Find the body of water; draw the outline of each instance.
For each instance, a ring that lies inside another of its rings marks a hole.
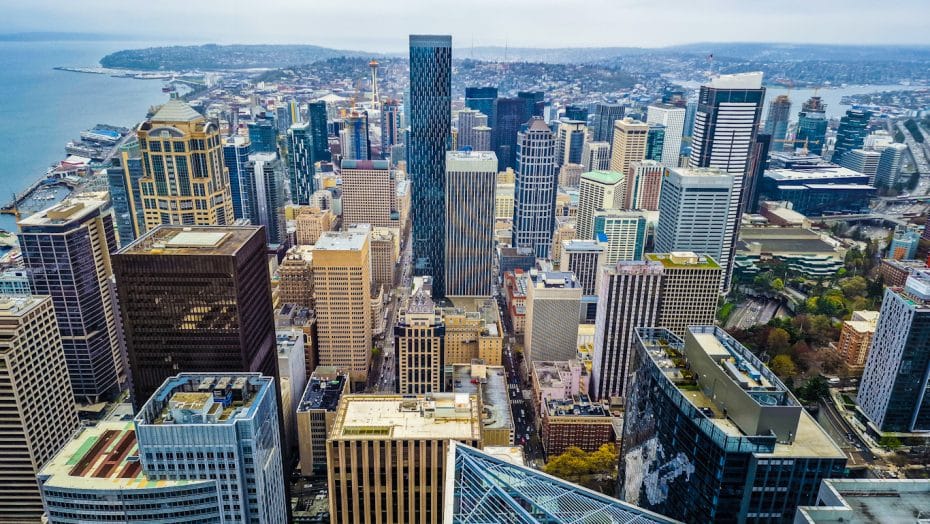
[[[158,45],[135,42],[0,42],[0,203],[7,203],[14,193],[18,193],[43,176],[50,165],[65,157],[64,146],[70,140],[77,140],[81,131],[100,123],[131,127],[143,119],[149,107],[164,102],[168,96],[161,92],[162,82],[155,80],[142,80],[115,78],[105,75],[77,73],[53,70],[57,66],[94,67],[105,54],[122,49]],[[18,232],[12,215],[0,215],[0,228]]]

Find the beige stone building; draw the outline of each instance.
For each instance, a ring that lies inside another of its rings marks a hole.
[[[552,245],[550,252],[550,257],[554,265],[559,266],[562,255],[562,243],[576,238],[576,220],[568,217],[556,217],[556,228],[553,234]]]
[[[306,245],[297,245],[288,250],[278,269],[277,300],[279,304],[295,304],[309,308],[313,308],[313,247]]]
[[[645,160],[646,147],[649,125],[643,122],[628,117],[622,120],[615,121],[613,142],[611,150],[610,170],[627,175],[632,162]]]
[[[862,369],[865,365],[871,342],[876,329],[879,316],[879,311],[854,311],[850,320],[844,321],[837,346],[837,351],[847,365],[853,369]]]
[[[398,391],[402,394],[425,394],[442,391],[443,384],[445,328],[442,311],[431,299],[428,293],[421,288],[408,299],[399,313],[394,326],[398,376]]]
[[[343,160],[341,174],[342,186],[342,228],[346,229],[355,224],[370,224],[375,227],[400,227],[400,217],[397,204],[395,171],[391,167],[389,161],[377,160]]]
[[[512,220],[514,215],[515,195],[515,184],[511,183],[499,183],[496,185],[495,198],[495,218],[503,220]]]
[[[719,284],[722,272],[720,265],[712,257],[688,252],[673,252],[666,254],[646,254],[646,260],[661,262],[663,267],[661,299],[657,319],[657,327],[666,328],[683,338],[687,332],[689,326],[714,325],[719,299]]]
[[[322,210],[318,207],[306,206],[294,206],[293,210],[296,232],[296,243],[299,245],[314,245],[323,232],[330,231],[334,228],[335,217],[330,209]]]
[[[473,299],[457,299],[456,303],[459,307],[443,308],[442,312],[446,330],[445,345],[445,364],[468,363],[475,359],[480,359],[488,365],[496,366],[501,364],[503,344],[503,332],[497,306],[493,300]]]
[[[375,285],[391,287],[394,281],[394,270],[400,255],[399,235],[401,231],[397,228],[388,228],[377,227],[372,228],[371,245],[372,280]]]

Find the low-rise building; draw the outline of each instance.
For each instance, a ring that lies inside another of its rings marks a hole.
[[[515,429],[511,408],[506,369],[502,366],[489,366],[477,359],[469,364],[451,364],[451,373],[447,373],[445,390],[458,394],[474,395],[481,403],[482,429],[484,444],[488,446],[513,446]]]
[[[891,258],[882,259],[879,269],[879,274],[882,279],[883,285],[887,287],[900,287],[904,285],[908,277],[913,273],[918,270],[926,269],[928,264],[924,261],[912,260],[898,260]]]
[[[851,319],[843,322],[839,340],[837,344],[837,351],[844,361],[846,365],[853,369],[860,369],[864,367],[873,335],[875,331],[879,316],[879,311],[856,311],[852,313]]]
[[[528,284],[528,275],[521,270],[514,272],[504,273],[505,304],[506,302],[508,315],[512,325],[512,329],[515,334],[522,334],[525,330],[526,306],[526,288]]]
[[[565,400],[585,390],[582,383],[582,376],[585,371],[579,361],[574,360],[566,361],[533,361],[531,375],[535,404],[539,408],[544,401],[553,400]]]
[[[312,373],[298,405],[296,412],[299,449],[299,467],[302,475],[309,476],[326,473],[326,440],[333,425],[337,406],[342,395],[350,393],[350,382],[347,375],[330,366],[319,366]]]
[[[574,446],[589,452],[597,450],[603,443],[613,442],[615,438],[612,417],[606,405],[591,401],[587,395],[579,394],[562,400],[554,399],[544,400],[540,407],[542,445],[548,457],[553,457],[563,453],[570,447]]]

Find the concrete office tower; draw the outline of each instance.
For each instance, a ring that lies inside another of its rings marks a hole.
[[[321,160],[313,157],[314,150],[312,132],[310,122],[293,124],[287,131],[288,147],[288,167],[290,183],[291,202],[297,205],[309,205],[310,196],[316,191],[315,174],[315,163]],[[228,165],[230,172],[230,181],[232,185],[233,169]]]
[[[815,487],[825,478],[843,476],[847,456],[804,409],[787,388],[757,357],[718,327],[700,326],[690,328],[684,341],[665,329],[638,329],[631,370],[621,442],[619,491],[625,501],[679,520],[691,522],[791,522],[798,505],[812,505],[818,495]],[[649,479],[660,474],[667,489],[656,491],[649,486]]]
[[[645,160],[646,149],[649,130],[649,125],[629,117],[614,123],[614,132],[611,153],[610,170],[626,174],[632,162]]]
[[[445,296],[444,265],[445,243],[445,205],[444,198],[445,154],[451,144],[451,36],[423,35],[410,35],[410,141],[406,144],[408,155],[407,171],[412,182],[413,242],[414,271],[419,275],[433,276],[433,296],[440,298]]]
[[[333,225],[335,218],[331,210],[322,210],[317,207],[303,206],[295,210],[296,236],[296,241],[298,245],[314,245],[323,232],[332,230]]]
[[[716,317],[719,295],[719,286],[722,269],[711,257],[690,252],[674,252],[645,254],[645,260],[662,264],[664,268],[662,290],[656,326],[668,329],[677,335],[686,333],[689,326],[698,325],[713,325]]]
[[[799,113],[799,118],[795,136],[794,148],[806,148],[811,154],[822,155],[826,139],[826,134],[828,123],[825,110],[826,106],[822,102],[820,97],[813,97],[801,105],[802,109]]]
[[[762,72],[721,75],[711,80],[709,85],[701,86],[692,139],[689,166],[693,168],[714,167],[733,175],[732,196],[726,216],[726,232],[721,255],[700,249],[692,249],[697,252],[709,254],[724,267],[723,289],[729,289],[735,252],[734,247],[737,238],[741,207],[745,196],[743,191],[744,181],[750,168],[751,153],[760,117],[765,90],[762,86]],[[671,251],[664,249],[656,248],[661,251]]]
[[[621,211],[615,210],[599,210],[594,213],[593,222],[593,235],[598,242],[606,243],[606,250],[604,263],[613,264],[619,261],[641,260],[646,243],[647,229],[647,221],[644,213],[640,211]]]
[[[593,136],[594,142],[606,142],[613,145],[614,126],[615,122],[624,118],[624,108],[623,104],[599,103],[595,107],[594,120],[592,126]]]
[[[564,273],[573,273],[582,288],[583,295],[596,295],[598,287],[599,269],[605,262],[606,246],[602,243],[592,240],[574,239],[563,241],[560,259],[560,270]]]
[[[206,119],[186,103],[178,99],[171,99],[156,111],[154,115],[138,127],[137,134],[143,159],[144,176],[140,181],[142,189],[146,231],[162,224],[204,225],[225,225],[234,222],[233,204],[228,172],[224,166],[222,145],[217,124]]]
[[[253,185],[247,176],[246,167],[251,150],[251,143],[247,137],[237,136],[232,136],[223,138],[223,146],[224,164],[228,171],[234,218],[237,219],[250,218],[249,188]]]
[[[764,133],[771,136],[773,140],[784,140],[787,135],[787,130],[790,117],[791,103],[787,95],[778,95],[770,104],[764,126]],[[775,150],[779,151],[783,149],[783,143],[776,142]]]
[[[555,216],[555,200],[557,188],[557,167],[555,163],[555,140],[551,131],[541,118],[533,118],[527,125],[526,129],[518,134],[517,160],[515,172],[515,206],[513,222],[512,246],[518,248],[533,248],[536,258],[547,258],[550,246]]]
[[[577,343],[578,321],[583,289],[574,274],[561,272],[538,272],[534,270],[528,283],[526,301],[525,354],[526,362],[556,360],[569,360],[577,356]]]
[[[495,193],[495,219],[500,220],[512,220],[514,215],[515,189],[515,184],[497,183]]]
[[[396,356],[398,392],[403,395],[418,394],[426,394],[442,391],[445,356],[444,346],[446,330],[441,309],[437,307],[424,289],[420,288],[404,302],[393,328],[397,351]]]
[[[371,241],[371,268],[372,282],[376,287],[381,286],[393,287],[395,275],[395,269],[400,259],[400,230],[395,228],[382,228],[372,228]]]
[[[313,147],[313,158],[317,161],[327,161],[331,160],[331,154],[329,148],[328,137],[327,108],[325,100],[307,103],[307,120],[310,125],[311,142]]]
[[[875,185],[889,188],[893,187],[898,183],[904,161],[905,152],[907,148],[906,144],[894,143],[889,145],[882,150],[876,173],[875,181]]]
[[[581,162],[584,172],[597,171],[609,170],[610,154],[610,144],[607,142],[600,142],[586,141],[583,148]]]
[[[556,161],[559,166],[566,164],[581,164],[587,129],[585,122],[580,120],[562,120],[558,127],[557,133],[557,142]]]
[[[298,326],[292,326],[276,329],[276,344],[279,375],[277,386],[281,396],[281,419],[284,430],[283,448],[285,456],[294,456],[298,446],[298,440],[296,414],[297,407],[307,382],[307,369],[306,355],[312,340],[307,342],[305,332]]]
[[[366,161],[371,160],[371,145],[370,140],[368,115],[367,111],[352,111],[344,120],[344,128],[340,131],[341,153],[343,160],[359,160]]]
[[[19,240],[25,268],[29,276],[32,294],[52,296],[74,396],[79,400],[93,403],[105,400],[125,383],[127,372],[118,336],[114,307],[109,290],[109,281],[112,276],[111,255],[117,248],[112,215],[107,193],[87,193],[69,199],[19,221]]]
[[[277,295],[279,304],[294,304],[309,308],[313,308],[313,246],[297,245],[289,249],[280,263],[277,271],[278,281]]]
[[[474,143],[472,145],[472,149],[475,151],[492,151],[492,128],[485,126],[477,126],[472,129]]]
[[[930,373],[930,271],[922,270],[913,272],[907,279],[903,288],[886,288],[878,321],[872,340],[860,386],[857,402],[879,432],[924,432],[930,430],[930,405],[925,397]]]
[[[561,263],[562,249],[562,242],[576,238],[575,229],[575,221],[567,217],[557,217],[555,230],[553,234],[553,239],[550,254],[550,259],[553,263],[554,267]]]
[[[584,170],[583,166],[580,164],[570,164],[563,164],[559,170],[559,178],[558,183],[561,188],[577,188],[580,182],[580,178]]]
[[[77,414],[69,382],[69,374],[52,300],[46,296],[12,297],[8,296],[0,298],[0,379],[3,385],[0,395],[5,414],[0,420],[0,430],[3,436],[3,452],[0,456],[0,478],[4,487],[0,492],[0,522],[39,522],[44,510],[36,478],[37,470],[56,454],[79,426]]]
[[[661,193],[662,181],[667,168],[664,164],[653,160],[644,160],[631,163],[628,177],[625,184],[622,207],[626,209],[655,211],[659,210],[659,198]]]
[[[314,289],[318,336],[317,340],[320,365],[331,366],[348,371],[352,380],[356,382],[363,382],[367,379],[371,355],[371,283],[370,242],[368,229],[353,228],[346,232],[325,232],[315,244],[313,260],[314,270]]]
[[[668,166],[677,167],[680,154],[686,110],[685,108],[669,104],[656,104],[648,106],[646,124],[659,124],[665,126],[665,132],[663,146],[660,161]]]
[[[302,476],[325,474],[326,468],[326,440],[335,420],[336,409],[342,396],[350,392],[348,375],[331,366],[319,366],[312,372],[302,398],[297,408],[298,439],[300,456],[299,466]]]
[[[368,161],[344,160],[342,164],[342,223],[344,229],[357,224],[370,224],[376,227],[400,227],[396,195],[396,174],[389,161],[381,160]]]
[[[624,192],[625,180],[623,173],[615,171],[595,171],[582,174],[579,184],[579,198],[576,219],[576,225],[577,239],[594,239],[593,223],[595,211],[602,209],[618,209],[622,204]]]
[[[635,328],[656,326],[661,298],[662,280],[664,268],[661,263],[652,261],[624,261],[602,267],[595,324],[595,337],[590,392],[594,399],[606,399],[612,396],[627,396],[626,383],[628,375],[635,370],[630,364],[635,342]]]
[[[405,397],[398,395],[344,395],[340,401],[327,447],[328,482],[331,522],[335,524],[358,524],[365,522],[376,524],[400,523],[421,524],[444,522],[443,512],[452,510],[444,505],[445,490],[452,488],[445,483],[446,455],[453,440],[479,449],[483,446],[481,405],[477,396],[451,393],[434,393],[428,396]],[[360,470],[370,474],[361,475]]]
[[[276,153],[254,153],[249,156],[249,160],[246,166],[246,172],[253,184],[250,192],[251,212],[251,224],[265,226],[266,242],[270,244],[280,244],[286,242],[286,223],[284,213],[284,208],[287,204],[285,165],[278,157]]]
[[[840,163],[845,155],[853,150],[862,148],[864,144],[865,139],[868,135],[868,126],[872,116],[871,112],[867,110],[857,109],[849,109],[841,119],[836,135],[836,139],[831,160],[835,163]]]
[[[877,177],[877,173],[881,157],[881,153],[873,150],[854,149],[842,155],[836,163],[841,166],[863,174],[869,177],[868,181],[869,185],[874,185]]]
[[[467,108],[458,111],[457,116],[457,122],[458,138],[457,149],[461,149],[468,147],[477,150],[475,147],[476,138],[474,129],[478,127],[486,127],[488,124],[488,116],[476,110]]]
[[[139,182],[143,175],[142,166],[142,160],[137,139],[131,138],[118,148],[119,155],[112,158],[113,165],[106,169],[111,205],[113,209],[118,238],[120,245],[125,245],[131,242],[140,234],[140,226],[144,228],[144,213],[142,209],[142,197]]]
[[[495,153],[489,152],[446,152],[445,199],[445,237],[446,241],[445,266],[446,296],[492,296],[495,210],[495,195],[497,171],[497,159]]]
[[[167,379],[141,408],[134,419],[141,466],[147,475],[188,480],[212,479],[218,486],[224,522],[285,523],[288,513],[279,426],[279,415],[275,379],[258,373],[182,373]]]
[[[390,152],[392,147],[403,142],[403,135],[401,131],[400,120],[400,111],[401,103],[395,99],[384,100],[381,104],[380,124],[381,134],[381,153],[382,159],[386,160],[390,158]]]
[[[187,227],[167,225],[154,229],[113,256],[112,260],[129,359],[135,404],[143,404],[167,378],[178,372],[223,373],[257,371],[269,377],[278,377],[273,310],[263,228],[256,226],[199,226]]]
[[[733,248],[729,221],[732,208],[732,201],[736,199],[734,183],[736,176],[714,168],[669,169],[663,181],[659,205],[660,215],[655,234],[655,252],[668,253],[676,251],[689,251],[706,255],[716,260],[723,260]],[[726,269],[721,277],[721,289],[726,289]]]

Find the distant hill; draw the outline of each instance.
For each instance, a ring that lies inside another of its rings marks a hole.
[[[124,50],[112,53],[102,58],[99,63],[104,67],[143,70],[212,70],[235,69],[279,68],[306,64],[341,57],[370,57],[382,55],[359,51],[340,50],[311,45],[225,45],[207,44],[199,46],[177,46]]]

